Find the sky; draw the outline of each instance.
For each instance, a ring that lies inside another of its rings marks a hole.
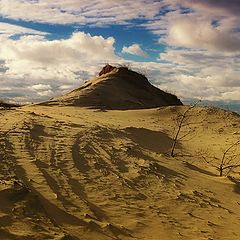
[[[161,89],[177,95],[180,99],[188,101],[197,98],[209,101],[231,103],[240,102],[240,0],[113,0],[60,0],[56,1],[46,0],[0,0],[0,98],[10,99],[16,102],[34,102],[43,101],[71,90],[83,84],[86,80],[96,76],[103,66],[107,63],[115,65],[125,65],[146,75],[150,82]]]

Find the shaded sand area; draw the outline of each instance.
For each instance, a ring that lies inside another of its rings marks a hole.
[[[188,121],[188,126],[182,129],[181,136],[188,135],[177,144],[176,157],[172,158],[169,155],[175,130],[177,113],[185,111],[185,106],[159,108],[144,110],[112,110],[106,111],[67,106],[32,106],[0,112],[0,239],[76,239],[93,240],[128,239],[155,240],[159,239],[170,240],[179,239],[188,240],[240,240],[240,185],[236,168],[230,177],[218,177],[218,172],[212,165],[218,163],[225,149],[240,138],[240,117],[235,114],[212,108],[194,108]],[[234,150],[236,155],[240,153],[240,147]],[[214,159],[209,165],[205,160]],[[240,162],[240,156],[235,160]]]

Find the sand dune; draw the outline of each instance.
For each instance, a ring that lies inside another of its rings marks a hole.
[[[0,178],[0,239],[147,239],[190,239],[209,239],[236,240],[240,238],[239,221],[240,217],[239,198],[239,176],[237,172],[231,173],[231,177],[218,177],[218,171],[204,161],[199,153],[208,157],[214,154],[216,163],[226,147],[240,137],[240,126],[239,115],[212,108],[194,108],[188,121],[195,130],[178,144],[175,158],[168,157],[176,125],[175,120],[178,112],[183,112],[187,107],[178,106],[149,109],[121,111],[116,110],[105,111],[68,106],[42,106],[36,105],[18,109],[1,111],[0,155],[1,161]],[[187,127],[182,129],[182,135],[190,130]],[[234,152],[239,154],[239,147]]]
[[[123,67],[114,67],[107,64],[101,71],[99,76],[88,81],[82,86],[65,95],[57,97],[42,105],[50,105],[75,106],[88,107],[102,109],[122,109],[126,110],[131,109],[142,109],[173,105],[182,105],[181,101],[174,95],[165,92],[157,88],[150,84],[147,78],[143,75]]]

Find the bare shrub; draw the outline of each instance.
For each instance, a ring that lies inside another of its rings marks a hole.
[[[192,105],[191,105],[182,113],[178,113],[176,121],[176,132],[174,136],[170,154],[172,158],[173,157],[175,156],[175,150],[178,143],[182,140],[188,136],[193,133],[194,129],[191,126],[199,123],[192,123],[188,120],[192,117],[191,116],[189,113],[192,109],[196,107],[197,105],[201,100],[199,100]],[[188,130],[182,135],[181,133],[183,128],[187,128]]]
[[[213,155],[208,151],[210,150],[204,150],[198,152],[198,156],[202,158],[206,163],[213,167],[218,171],[220,177],[221,176],[227,176],[236,169],[240,167],[240,154],[239,150],[240,140],[239,138],[238,140],[232,143],[226,148],[222,150],[222,153],[220,157]]]

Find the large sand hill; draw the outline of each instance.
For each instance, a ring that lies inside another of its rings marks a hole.
[[[182,128],[181,136],[188,134],[177,146],[175,158],[169,156],[173,137],[176,130],[176,116],[186,110],[184,106],[122,111],[118,110],[100,110],[88,109],[71,106],[30,106],[12,110],[1,110],[0,115],[0,240],[13,239],[53,239],[106,240],[111,239],[172,240],[176,239],[189,240],[240,240],[240,187],[238,169],[229,176],[218,177],[219,172],[211,165],[218,164],[225,149],[240,138],[240,116],[213,108],[197,108],[191,109],[187,127]],[[238,156],[232,161],[240,162],[240,147],[235,146],[232,154]]]
[[[56,97],[49,101],[41,104],[46,105],[77,106],[104,109],[125,110],[134,109],[144,109],[162,106],[178,105],[182,105],[182,102],[174,95],[163,91],[152,85],[144,75],[131,70],[125,67],[114,67],[110,65],[106,65],[99,74],[99,76],[89,80],[82,86],[62,96]]]

